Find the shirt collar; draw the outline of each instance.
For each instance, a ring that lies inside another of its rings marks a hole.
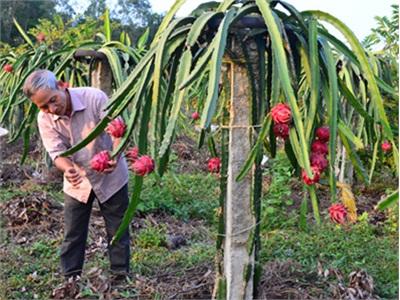
[[[72,109],[71,113],[71,117],[73,116],[75,112],[80,111],[81,111],[87,108],[87,106],[86,104],[82,99],[79,94],[75,93],[72,89],[66,89],[67,93],[69,93],[71,100]],[[65,116],[53,115],[52,116],[53,120],[55,121]]]

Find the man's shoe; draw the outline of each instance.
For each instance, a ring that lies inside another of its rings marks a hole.
[[[80,288],[78,284],[80,281],[81,277],[78,275],[72,275],[70,276],[66,276],[65,279],[64,283],[63,283],[58,287],[52,291],[52,299],[73,299],[80,292]]]

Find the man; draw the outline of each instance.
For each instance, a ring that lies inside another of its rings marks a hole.
[[[130,248],[130,239],[128,230],[114,246],[109,243],[118,228],[128,204],[128,172],[126,160],[122,157],[109,163],[109,167],[101,173],[96,172],[90,168],[90,160],[97,153],[103,150],[110,150],[118,145],[120,139],[111,137],[105,132],[101,134],[84,148],[68,157],[61,157],[60,154],[86,137],[89,133],[104,116],[104,110],[108,97],[101,90],[89,87],[73,88],[65,88],[59,84],[54,74],[47,70],[36,70],[26,80],[23,87],[23,92],[40,110],[38,117],[38,125],[41,138],[46,149],[57,168],[64,173],[64,239],[61,246],[61,271],[66,278],[75,277],[81,274],[83,266],[90,214],[94,198],[98,200],[102,215],[106,226],[111,273],[121,278],[129,272]]]

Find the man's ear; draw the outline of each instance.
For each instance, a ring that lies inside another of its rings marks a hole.
[[[63,82],[62,80],[58,80],[57,82],[57,86],[59,89],[63,89],[68,88],[70,87],[69,82]]]

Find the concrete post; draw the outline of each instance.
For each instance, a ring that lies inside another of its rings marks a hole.
[[[94,69],[91,74],[91,78],[92,86],[100,89],[106,93],[109,97],[112,95],[112,72],[109,64],[106,58],[101,60],[99,59],[95,61]]]
[[[8,133],[8,130],[4,129],[5,128],[0,127],[0,178],[2,177],[3,171],[3,159],[4,157],[3,152],[5,149],[5,140]],[[1,181],[0,184],[1,186]]]
[[[253,299],[254,251],[254,237],[255,217],[251,198],[254,169],[241,181],[237,183],[236,179],[251,149],[251,85],[248,77],[248,73],[240,43],[233,39],[231,47],[232,54],[239,59],[225,58],[230,61],[228,75],[231,85],[229,156],[226,209],[224,256],[224,270],[226,281],[226,299],[233,300]],[[252,70],[257,70],[257,49],[254,41],[250,41],[245,45],[249,48],[250,62],[254,65]]]

